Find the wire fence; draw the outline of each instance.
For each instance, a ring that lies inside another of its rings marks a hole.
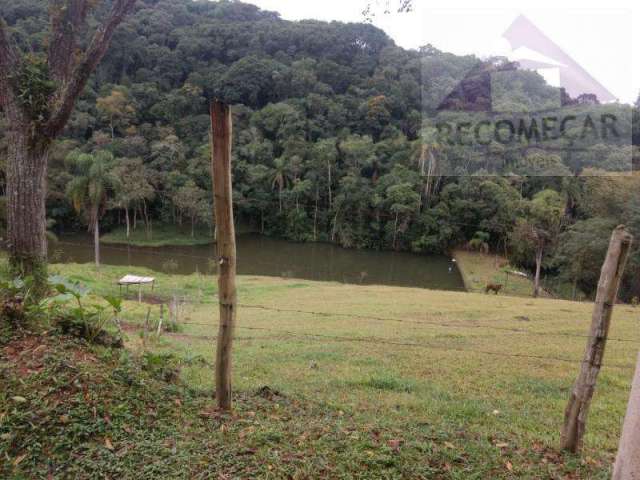
[[[440,350],[459,353],[475,354],[550,362],[560,362],[581,365],[587,362],[570,358],[530,354],[501,352],[468,348],[463,348],[441,345],[402,341],[376,337],[356,337],[298,332],[272,329],[264,327],[257,327],[235,326],[237,330],[267,332],[278,336],[244,338],[240,337],[239,340],[278,340],[284,337],[290,337],[310,339],[325,342],[363,343],[373,345],[379,345],[399,347],[406,347],[431,350]],[[609,368],[626,369],[633,369],[637,366],[632,363],[628,364],[608,363],[600,366]],[[218,336],[198,336],[197,338],[206,341],[216,341]],[[205,324],[209,327],[217,328],[218,324]],[[184,325],[205,325],[185,322]]]
[[[362,321],[392,323],[426,327],[454,329],[468,329],[510,333],[537,338],[573,338],[585,341],[599,338],[586,334],[563,332],[535,331],[531,329],[501,326],[484,323],[435,321],[430,319],[402,318],[365,314],[360,314],[332,311],[318,311],[245,303],[240,303],[237,308],[267,311],[278,314],[289,315],[286,319],[291,320],[291,314],[295,315],[295,320],[303,322],[302,316],[312,316],[322,318],[340,318]],[[551,362],[560,362],[582,365],[582,360],[558,356],[550,356],[513,352],[502,352],[483,349],[464,348],[440,344],[424,343],[369,336],[356,337],[341,335],[330,335],[312,332],[300,332],[262,327],[256,327],[240,325],[236,327],[239,331],[260,332],[268,334],[260,337],[238,337],[237,340],[269,340],[276,341],[285,337],[304,339],[308,341],[361,343],[418,349],[440,350],[463,353]],[[140,251],[146,255],[154,255],[166,258],[168,253],[128,247],[108,246],[109,249],[130,253]],[[193,305],[206,305],[213,306],[217,299],[213,295],[209,301],[195,300],[181,295],[183,302]],[[640,346],[640,339],[629,338],[609,337],[607,341]],[[204,323],[180,321],[178,325],[204,327],[215,329],[218,325],[214,323]],[[209,261],[215,257],[210,257],[172,252],[171,256],[185,257]],[[217,337],[204,335],[182,335],[181,337],[213,342]],[[624,369],[634,369],[636,364],[624,364],[608,363],[606,367]],[[72,242],[58,242],[65,245],[76,247],[86,247],[86,245]],[[170,304],[171,299],[161,299],[162,303]],[[270,265],[280,265],[272,262],[263,262]]]
[[[236,336],[237,341],[277,341],[287,338],[305,339],[306,341],[352,343],[426,350],[436,350],[449,352],[541,361],[550,363],[557,362],[581,365],[586,362],[578,359],[560,356],[498,351],[433,343],[429,343],[371,336],[332,335],[316,332],[304,332],[265,327],[237,325],[236,330],[243,332],[262,332],[264,336],[246,337]],[[349,319],[379,322],[392,322],[422,326],[465,329],[469,328],[512,333],[520,335],[536,337],[574,338],[584,340],[600,338],[588,335],[559,332],[539,332],[531,330],[478,324],[437,322],[421,320],[335,312],[325,312],[275,307],[241,303],[237,305],[239,309],[256,309],[281,314],[308,315],[325,318],[337,317]],[[214,322],[210,323],[185,321],[179,321],[177,325],[184,326],[205,327],[214,330],[220,325]],[[178,337],[213,342],[218,338],[214,335],[200,335],[179,333]],[[640,346],[640,340],[611,337],[608,341]],[[636,364],[607,363],[605,367],[620,369],[634,369]],[[514,348],[513,341],[506,346]],[[304,320],[296,317],[299,322]],[[204,305],[198,302],[193,304]]]

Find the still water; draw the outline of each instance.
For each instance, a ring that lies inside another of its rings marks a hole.
[[[239,235],[237,240],[238,260],[238,274],[295,278],[320,281],[334,281],[352,284],[401,286],[447,290],[464,290],[463,280],[455,264],[446,256],[432,255],[428,256],[405,253],[344,249],[331,244],[295,243],[253,234]],[[101,259],[103,264],[120,266],[145,267],[158,271],[184,274],[212,272],[215,267],[215,245],[194,246],[136,247],[101,244]],[[86,236],[66,236],[49,245],[49,254],[53,262],[64,263],[93,263],[93,240]]]

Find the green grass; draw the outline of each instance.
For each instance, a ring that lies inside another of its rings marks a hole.
[[[72,385],[73,370],[52,370],[37,379],[47,384],[32,392],[31,377],[13,378],[20,369],[6,367],[2,374],[7,387],[0,396],[0,428],[21,440],[0,444],[0,459],[8,455],[5,472],[23,472],[26,479],[46,457],[45,447],[63,441],[50,462],[68,467],[72,477],[89,478],[96,472],[118,478],[151,478],[160,470],[165,478],[373,478],[485,479],[504,478],[608,478],[616,449],[638,344],[610,341],[593,403],[582,457],[565,456],[557,450],[564,408],[584,349],[592,305],[565,301],[391,287],[360,286],[260,277],[238,277],[239,306],[233,366],[236,410],[232,416],[200,416],[213,402],[190,392],[211,392],[218,317],[214,276],[168,276],[155,274],[161,296],[180,290],[193,301],[182,310],[180,332],[144,344],[138,334],[149,306],[127,300],[122,318],[129,326],[128,350],[138,357],[146,350],[174,355],[180,360],[186,390],[152,390],[132,402],[124,385],[108,383],[110,394],[99,398],[97,419],[91,420],[92,405],[88,404],[81,424],[68,433],[55,421],[63,407],[50,413],[39,401],[51,382]],[[97,275],[90,266],[55,266],[54,271],[88,280],[97,293],[109,293],[122,270],[104,266]],[[636,309],[619,305],[615,311],[610,337],[639,340]],[[100,379],[122,369],[113,358],[105,366],[83,363],[81,367],[101,372]],[[13,395],[28,396],[35,404],[26,413],[10,402]],[[256,393],[265,385],[280,394],[266,398]],[[43,423],[54,429],[55,435],[34,432]],[[105,434],[113,441],[115,454],[104,449]],[[152,306],[152,320],[157,320],[160,307]],[[26,452],[28,456],[16,468],[12,464]],[[103,425],[104,412],[108,412],[111,423]],[[170,409],[177,397],[182,406]],[[123,430],[126,423],[134,435]],[[77,445],[67,438],[80,438]]]
[[[101,241],[107,244],[126,244],[143,247],[182,246],[205,245],[214,243],[209,229],[196,228],[194,236],[192,238],[190,227],[186,226],[181,227],[173,225],[154,225],[152,232],[148,235],[144,228],[140,227],[134,231],[132,230],[128,239],[126,236],[126,229],[120,227],[101,237]]]
[[[213,277],[197,273],[189,275],[173,275],[141,267],[119,266],[102,266],[98,269],[92,264],[83,265],[75,264],[60,265],[60,264],[49,265],[49,273],[53,275],[63,275],[75,281],[80,282],[90,287],[93,291],[102,295],[119,295],[121,291],[125,297],[134,300],[138,298],[138,290],[137,286],[131,286],[128,295],[126,287],[121,289],[117,283],[119,279],[129,274],[152,277],[156,279],[153,289],[149,286],[142,286],[143,297],[151,297],[169,300],[175,295],[179,297],[187,297],[193,301],[204,302],[214,302],[217,289],[217,284]]]
[[[518,271],[519,269],[511,266],[505,258],[495,255],[491,255],[463,250],[458,250],[453,254],[458,263],[466,288],[469,292],[484,293],[487,284],[498,284],[504,286],[499,294],[527,297],[531,297],[534,289],[532,280],[517,275],[511,274],[507,275],[507,271]],[[544,291],[542,296],[548,296]]]

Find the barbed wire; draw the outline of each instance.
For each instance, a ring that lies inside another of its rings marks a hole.
[[[501,331],[529,335],[555,337],[566,337],[584,339],[601,338],[596,336],[581,334],[575,334],[563,332],[538,332],[533,330],[509,327],[504,327],[482,324],[461,324],[440,322],[436,322],[431,320],[405,319],[362,314],[354,314],[338,312],[325,312],[295,309],[240,303],[236,306],[240,308],[244,308],[270,311],[278,313],[291,313],[325,317],[341,317],[380,322],[387,322],[448,328],[457,328],[464,329],[468,328]],[[640,345],[640,340],[611,337],[607,337],[607,341],[635,344]],[[180,322],[180,324],[198,326],[212,326],[212,324],[206,323]],[[215,303],[210,302],[201,304],[212,305]]]
[[[447,328],[469,328],[486,329],[516,333],[544,336],[559,336],[574,337],[583,339],[598,338],[590,335],[576,334],[557,332],[537,332],[532,330],[507,327],[501,327],[489,325],[467,324],[464,325],[451,323],[444,323],[427,320],[401,319],[392,317],[386,317],[355,314],[324,312],[277,308],[260,305],[238,304],[239,307],[245,308],[267,310],[282,313],[294,313],[330,317],[334,316],[383,322],[408,323],[406,324],[437,326]],[[640,340],[613,338],[608,338],[609,341],[613,341],[637,344],[640,345]]]
[[[537,332],[532,330],[509,327],[502,327],[483,324],[481,325],[474,324],[462,325],[450,323],[435,322],[430,320],[403,319],[391,317],[386,317],[371,315],[340,313],[342,312],[324,312],[307,310],[272,307],[262,305],[242,304],[238,304],[238,307],[253,309],[258,309],[282,313],[293,313],[327,317],[344,317],[372,321],[434,326],[446,328],[467,328],[484,329],[539,336],[564,337],[569,337],[585,339],[595,338],[589,335],[565,333],[561,332]],[[640,340],[618,338],[612,337],[607,339],[609,341],[625,343],[640,344]],[[194,304],[211,305],[215,303],[215,296],[211,301],[203,302],[190,301],[189,303]],[[110,249],[122,251],[128,251],[127,248],[109,246]],[[85,246],[85,245],[67,242],[58,242],[73,246]],[[165,255],[158,252],[145,252],[145,254],[150,254]],[[209,257],[191,256],[195,258],[207,259]],[[267,263],[270,265],[281,265],[274,263]],[[208,326],[211,324],[202,324],[202,326]]]
[[[500,357],[567,363],[580,365],[589,363],[589,362],[563,357],[548,356],[532,354],[514,353],[500,352],[467,348],[411,342],[401,341],[377,337],[353,337],[312,333],[296,332],[284,330],[278,330],[262,327],[258,327],[236,326],[235,328],[240,330],[266,332],[280,335],[301,338],[313,339],[319,341],[327,341],[353,343],[362,343],[433,350],[438,350],[461,353],[469,353]],[[609,363],[600,365],[602,367],[606,366],[610,368],[625,369],[635,369],[636,364],[624,364]],[[218,336],[203,337],[203,340],[215,340]],[[206,326],[213,327],[219,327],[219,324],[206,324]],[[189,323],[179,323],[182,325],[189,325]],[[268,338],[271,340],[276,340],[276,338]]]

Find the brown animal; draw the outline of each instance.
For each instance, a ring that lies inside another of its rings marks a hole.
[[[503,287],[503,285],[497,284],[487,284],[485,288],[485,293],[487,294],[491,291],[495,292],[495,293],[497,296]]]

